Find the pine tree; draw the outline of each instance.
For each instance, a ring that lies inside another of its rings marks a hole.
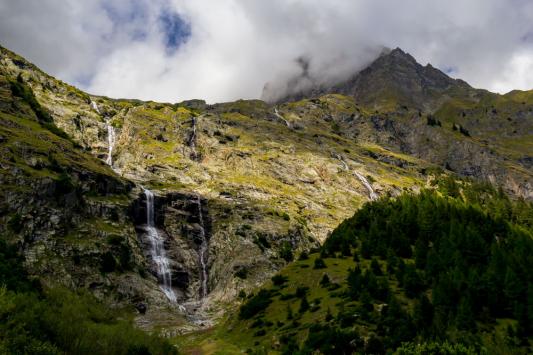
[[[376,258],[372,258],[372,260],[370,266],[373,273],[377,276],[381,276],[383,273],[379,264],[379,263]]]
[[[300,307],[299,309],[299,313],[302,314],[306,312],[310,307],[309,303],[308,302],[307,297],[304,295],[301,299]]]
[[[350,245],[350,244],[346,241],[342,243],[341,248],[341,254],[344,256],[350,256],[352,255]]]
[[[327,273],[324,273],[321,280],[320,281],[320,286],[325,287],[329,286],[330,284],[330,279]]]
[[[321,258],[316,258],[314,262],[314,269],[322,269],[326,268],[326,265],[323,259]]]
[[[472,331],[476,328],[473,311],[472,310],[472,306],[469,297],[465,295],[461,300],[458,307],[456,318],[456,325],[459,330],[463,330]]]
[[[402,286],[403,286],[408,297],[413,298],[417,296],[421,292],[423,288],[423,284],[421,279],[418,273],[414,267],[410,264],[406,265],[405,273],[403,279]]]
[[[414,253],[415,259],[415,264],[416,268],[421,269],[425,269],[426,265],[427,257],[429,249],[427,240],[420,238],[418,238],[415,244],[415,249]]]
[[[365,290],[364,289],[361,293],[360,300],[362,308],[366,311],[369,312],[373,311],[373,305],[372,298],[369,293]]]
[[[434,310],[433,306],[425,294],[422,294],[415,305],[413,315],[413,320],[415,324],[419,331],[423,332],[428,329],[431,325],[433,321]]]
[[[505,275],[504,288],[504,294],[509,300],[511,302],[519,298],[523,290],[523,285],[521,281],[516,274],[511,268],[508,268]]]
[[[332,320],[333,318],[333,316],[329,307],[328,306],[327,312],[325,317],[325,321],[328,322]]]
[[[294,318],[292,309],[289,302],[288,304],[287,302],[287,320],[292,320]]]

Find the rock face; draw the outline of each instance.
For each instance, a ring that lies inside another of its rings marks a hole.
[[[162,196],[155,196],[155,223],[164,239],[164,244],[170,263],[172,285],[178,295],[178,303],[182,303],[189,299],[199,299],[203,297],[202,283],[204,278],[208,284],[208,278],[204,277],[204,268],[201,261],[202,246],[206,241],[207,251],[203,257],[206,265],[206,271],[209,271],[209,241],[212,234],[212,227],[207,201],[197,195],[173,192]],[[147,260],[151,259],[149,242],[146,238],[145,228],[146,222],[146,198],[144,194],[132,204],[132,217],[137,227],[136,230]],[[156,272],[155,263],[151,262],[150,270],[155,276]]]
[[[533,177],[528,158],[532,147],[525,142],[531,139],[533,132],[533,92],[514,91],[502,96],[470,87],[465,81],[451,78],[431,65],[422,66],[410,55],[398,48],[383,53],[369,66],[346,80],[327,86],[314,86],[298,92],[294,92],[276,101],[280,103],[289,102],[335,94],[351,97],[363,108],[369,110],[366,121],[358,120],[357,125],[353,124],[360,111],[341,123],[342,131],[355,138],[369,140],[383,147],[423,159],[462,175],[489,181],[505,187],[512,194],[528,199],[533,199]],[[267,91],[262,96],[271,96]],[[513,165],[514,169],[509,169],[509,164]]]
[[[339,94],[352,97],[359,103],[366,106],[381,108],[390,104],[400,104],[430,111],[440,102],[443,95],[460,96],[465,96],[475,92],[465,81],[453,79],[430,65],[422,66],[412,56],[398,48],[383,51],[380,56],[367,67],[348,78],[329,85],[317,85],[306,88],[300,91],[290,91],[288,95],[277,99],[276,103],[280,103],[320,97],[329,94]],[[266,97],[276,97],[268,92],[268,85],[261,96]]]
[[[533,92],[515,92],[503,96],[472,89],[466,83],[452,79],[430,66],[423,67],[399,49],[377,59],[369,68],[335,87],[318,89],[303,100],[272,106],[258,99],[211,105],[199,100],[168,104],[91,96],[49,76],[15,54],[0,47],[0,233],[21,248],[29,273],[48,283],[58,282],[73,288],[86,288],[113,304],[134,304],[142,315],[140,323],[161,312],[181,318],[183,311],[179,306],[191,304],[215,312],[234,300],[242,289],[247,292],[265,282],[288,261],[319,245],[334,227],[370,198],[420,190],[432,179],[432,173],[439,170],[484,179],[499,184],[517,196],[533,199],[530,138],[533,134]],[[172,288],[178,301],[172,304],[162,292],[146,235],[146,201],[141,185],[154,192],[154,223],[168,259]]]

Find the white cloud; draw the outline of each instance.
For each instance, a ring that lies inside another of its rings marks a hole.
[[[501,91],[517,88],[526,89],[533,88],[532,66],[533,54],[533,4],[526,0],[451,0],[446,2],[429,0],[329,0],[269,0],[115,0],[85,1],[63,0],[0,0],[0,42],[30,59],[47,71],[67,81],[77,83],[90,92],[115,97],[128,97],[166,101],[177,101],[193,98],[203,98],[210,102],[259,97],[264,84],[273,80],[281,82],[302,69],[295,63],[298,57],[310,59],[309,73],[320,80],[342,77],[367,64],[379,51],[380,46],[400,47],[409,52],[423,64],[430,62],[437,67],[454,69],[453,76],[463,78],[474,86]],[[170,53],[164,46],[164,36],[158,18],[162,11],[174,11],[191,24],[191,38],[176,51]]]
[[[497,92],[508,92],[514,89],[523,90],[531,90],[533,87],[533,50],[520,52],[514,54],[508,63],[504,66],[502,71],[495,81],[492,84],[491,89]]]

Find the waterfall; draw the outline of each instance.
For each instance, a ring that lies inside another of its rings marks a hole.
[[[369,193],[370,200],[375,200],[379,197],[378,196],[374,191],[371,185],[365,177],[356,171],[354,173],[361,182],[369,192]]]
[[[206,237],[204,220],[203,216],[201,200],[199,195],[197,195],[196,203],[198,208],[198,215],[200,227],[200,231],[201,243],[199,253],[199,258],[201,269],[201,297],[204,298],[207,296],[207,284],[208,278],[206,261],[208,249],[208,245]]]
[[[191,123],[192,127],[192,131],[189,140],[188,144],[192,151],[191,155],[191,159],[193,160],[197,160],[198,158],[198,154],[196,149],[197,131],[196,118],[192,117]]]
[[[279,113],[276,107],[274,110],[275,115],[285,123],[287,127],[291,129],[292,128],[290,123],[280,114]]]
[[[378,196],[373,189],[371,185],[368,181],[363,175],[356,171],[354,171],[354,175],[358,178],[368,191],[370,200],[375,200],[379,197]],[[332,156],[340,161],[343,166],[343,168],[346,172],[350,170],[348,165],[342,156],[334,152],[333,151]]]
[[[349,171],[349,168],[343,157],[341,155],[334,153],[332,153],[333,157],[334,157],[340,161],[343,166],[343,168],[345,171]]]
[[[110,119],[106,120],[106,125],[108,133],[107,139],[108,141],[108,155],[106,161],[106,162],[109,166],[113,167],[113,162],[112,155],[115,144],[116,137],[114,127],[110,124],[109,120]]]
[[[164,240],[160,235],[155,226],[155,218],[154,195],[150,190],[143,188],[144,193],[146,197],[146,209],[147,213],[146,232],[151,245],[151,256],[157,267],[157,275],[160,283],[161,283],[160,287],[170,301],[175,302],[177,301],[176,296],[172,288],[171,277],[171,273],[169,265],[169,260],[166,256],[164,245]]]
[[[91,100],[90,106],[99,114],[100,114],[99,108],[98,107],[96,103],[96,102]]]
[[[110,123],[110,119],[106,119],[105,121],[107,132],[108,152],[106,160],[106,162],[109,166],[113,167],[113,165],[112,154],[114,149],[116,138],[116,134],[114,128]],[[102,114],[101,113],[98,106],[95,101],[91,101],[90,105],[92,109],[93,109],[100,115]]]

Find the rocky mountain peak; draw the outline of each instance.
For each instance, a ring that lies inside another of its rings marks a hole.
[[[295,101],[300,99],[317,97],[327,94],[341,94],[354,97],[356,101],[368,105],[383,108],[400,105],[405,106],[413,106],[422,110],[431,110],[439,100],[440,96],[445,95],[464,94],[473,89],[464,81],[451,78],[447,75],[429,64],[422,66],[413,56],[399,48],[391,50],[386,48],[372,63],[362,70],[348,77],[343,81],[328,85],[315,85],[300,91],[290,93],[275,102],[282,102]],[[270,88],[267,84],[263,93],[263,98],[273,97],[272,93],[264,92]]]

